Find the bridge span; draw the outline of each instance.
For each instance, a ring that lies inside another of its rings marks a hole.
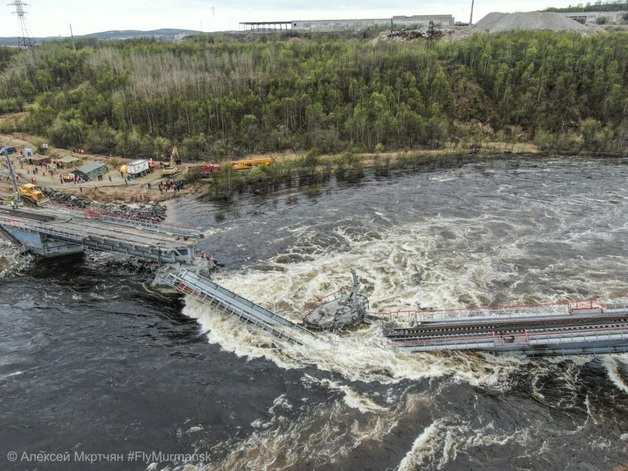
[[[218,285],[198,273],[203,269],[196,254],[197,239],[203,237],[200,229],[116,216],[103,212],[56,207],[43,209],[12,209],[0,207],[0,235],[21,249],[42,256],[55,256],[78,252],[85,248],[120,253],[158,262],[164,270],[164,282],[180,293],[190,295],[251,326],[262,330],[280,339],[300,345],[309,344],[315,334],[302,326],[294,323]],[[628,303],[625,299],[618,302],[602,303],[596,300],[551,306],[495,307],[448,311],[381,313],[369,313],[371,318],[384,320],[392,314],[402,323],[383,329],[389,344],[399,350],[412,352],[459,351],[475,351],[497,353],[522,353],[526,355],[560,355],[614,353],[628,353]]]
[[[23,251],[46,257],[82,252],[85,247],[100,251],[107,251],[130,255],[165,264],[182,262],[189,263],[193,261],[197,239],[203,237],[200,229],[148,221],[140,219],[119,217],[100,211],[55,207],[46,207],[46,209],[38,209],[22,208],[18,209],[0,208],[0,235]]]
[[[216,284],[197,272],[206,269],[201,257],[196,256],[195,247],[198,239],[203,237],[200,229],[148,221],[140,219],[119,217],[100,211],[48,206],[44,209],[16,209],[0,208],[0,234],[23,251],[47,257],[64,255],[81,251],[85,248],[120,253],[158,262],[162,267],[157,272],[155,285],[168,284],[180,293],[189,294],[246,324],[267,332],[274,336],[292,343],[303,344],[305,338],[313,336],[310,331]],[[191,270],[182,270],[183,265]],[[181,271],[176,275],[173,270]]]
[[[203,302],[244,323],[268,332],[274,336],[292,343],[302,345],[309,339],[313,338],[314,334],[305,328],[248,300],[217,284],[203,276],[189,270],[185,270],[178,274],[169,274],[165,281],[180,293],[190,295]]]
[[[628,353],[628,304],[626,300],[603,303],[598,300],[581,301],[554,305],[519,307],[497,307],[434,312],[426,312],[411,323],[386,329],[385,335],[397,349],[414,352],[454,351],[475,351],[497,353],[519,352],[528,356],[545,355],[563,355],[621,353]]]

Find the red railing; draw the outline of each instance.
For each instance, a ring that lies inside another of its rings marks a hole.
[[[591,299],[589,300],[580,300],[569,302],[568,306],[569,312],[581,311],[594,310],[603,310],[604,306],[599,300],[595,299]]]
[[[377,315],[392,315],[419,314],[428,314],[448,312],[467,312],[493,310],[508,310],[532,308],[553,307],[568,306],[570,302],[566,301],[564,302],[545,303],[533,304],[505,305],[497,305],[473,307],[452,308],[446,309],[422,309],[402,310],[383,312],[369,312],[366,314]]]

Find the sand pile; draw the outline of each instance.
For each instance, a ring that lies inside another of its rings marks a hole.
[[[576,21],[568,18],[558,13],[550,12],[501,13],[499,12],[494,12],[488,14],[474,25],[473,28],[486,31],[490,33],[497,33],[518,30],[539,30],[562,31],[572,31],[587,34],[591,33],[591,29]]]

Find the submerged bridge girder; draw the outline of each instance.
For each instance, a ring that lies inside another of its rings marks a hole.
[[[312,338],[316,335],[305,328],[246,299],[219,285],[199,274],[188,270],[186,270],[178,274],[169,274],[165,282],[181,293],[190,295],[203,302],[244,323],[265,331],[280,339],[296,344],[303,345],[308,338]]]

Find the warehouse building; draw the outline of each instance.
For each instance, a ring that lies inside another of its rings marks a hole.
[[[264,31],[288,29],[303,31],[318,31],[323,32],[356,30],[367,29],[373,27],[379,27],[395,29],[404,28],[426,28],[431,21],[436,28],[452,28],[454,25],[454,19],[452,15],[415,15],[411,16],[395,16],[391,18],[367,19],[303,20],[295,20],[288,22],[277,21],[261,22],[244,22],[239,24],[243,30],[258,31]]]

